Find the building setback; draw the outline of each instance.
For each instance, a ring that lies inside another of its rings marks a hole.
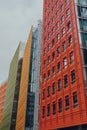
[[[38,128],[38,120],[39,102],[39,95],[40,77],[40,63],[41,45],[41,23],[40,20],[37,28],[31,28],[30,32],[26,45],[24,52],[23,61],[22,71],[20,87],[19,98],[18,106],[17,117],[16,126],[16,130],[37,130]],[[37,127],[36,128],[36,129],[33,128]],[[37,105],[37,109],[36,107]]]
[[[2,119],[2,115],[4,107],[5,96],[6,94],[7,82],[3,83],[0,87],[0,125],[1,127]]]
[[[22,62],[22,54],[23,50],[22,46],[23,47],[21,43],[20,43],[17,49],[11,62],[9,71],[8,82],[6,92],[6,94],[3,113],[2,120],[2,122],[0,130],[15,130],[16,118],[17,113],[18,99],[19,95],[20,83],[21,76]]]
[[[39,126],[39,130],[86,130],[87,128],[87,0],[44,0],[43,22],[42,41],[42,51],[41,72],[41,77],[40,98],[40,113]]]

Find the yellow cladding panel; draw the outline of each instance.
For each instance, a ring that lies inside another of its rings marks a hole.
[[[26,112],[27,99],[28,87],[28,83],[30,68],[30,62],[31,52],[32,38],[32,27],[31,29],[28,40],[27,41],[26,46],[24,52],[23,60],[22,73],[21,77],[20,90],[19,95],[18,108],[17,115],[16,126],[15,130],[25,130],[25,126]]]

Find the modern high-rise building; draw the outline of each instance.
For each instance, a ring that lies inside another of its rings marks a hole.
[[[19,93],[20,85],[21,73],[22,67],[22,63],[23,49],[24,47],[22,43],[20,43],[14,55],[10,65],[9,73],[8,78],[8,82],[7,86],[5,99],[4,103],[4,107],[2,117],[2,122],[0,130],[15,130],[16,120],[17,113],[18,101]]]
[[[42,41],[42,51],[41,72],[41,77],[40,98],[40,111],[39,126],[39,130],[87,130],[87,0],[43,0],[44,2],[43,20]]]
[[[2,115],[4,107],[4,103],[6,94],[7,82],[7,81],[3,83],[0,87],[0,125],[1,127],[2,119]]]
[[[30,32],[25,48],[23,58],[22,72],[21,76],[20,89],[19,96],[18,107],[17,116],[16,125],[16,129],[14,130],[38,130],[38,121],[39,103],[39,96],[40,78],[40,70],[41,48],[41,27],[42,29],[41,21],[39,21],[38,26],[37,28],[31,28]]]

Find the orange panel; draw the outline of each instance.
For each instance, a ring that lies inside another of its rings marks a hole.
[[[25,130],[25,125],[26,117],[26,113],[27,99],[28,87],[28,83],[30,68],[29,70],[30,66],[30,60],[31,52],[32,38],[32,27],[30,33],[30,34],[28,39],[26,45],[24,52],[23,61],[22,69],[22,73],[20,87],[19,97],[18,106],[17,118],[16,125],[16,130]]]

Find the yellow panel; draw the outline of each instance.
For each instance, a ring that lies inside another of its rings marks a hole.
[[[26,45],[24,52],[23,60],[22,71],[21,79],[20,88],[19,96],[18,107],[17,116],[16,125],[16,129],[14,130],[25,130],[25,125],[26,117],[26,113],[27,99],[28,87],[28,83],[30,68],[30,60],[31,52],[32,38],[32,27],[30,33],[30,34],[28,39]]]

